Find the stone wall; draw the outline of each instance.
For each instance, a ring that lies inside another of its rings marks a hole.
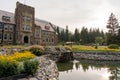
[[[95,60],[114,60],[112,61],[116,60],[120,60],[120,53],[114,52],[78,52],[73,54],[74,58],[81,59]]]

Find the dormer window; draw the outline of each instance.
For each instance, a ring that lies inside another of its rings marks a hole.
[[[45,26],[45,29],[48,30],[50,29],[50,26]]]
[[[2,16],[2,20],[5,21],[10,22],[10,17],[6,16]]]

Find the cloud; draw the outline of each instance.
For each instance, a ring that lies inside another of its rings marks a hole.
[[[106,29],[106,26],[108,18],[111,12],[113,12],[120,20],[120,14],[119,10],[120,4],[119,6],[120,0],[26,0],[26,4],[35,7],[35,13],[37,18],[43,19],[51,22],[59,26],[64,27],[66,26],[64,25],[68,25],[73,26],[69,28],[73,31],[76,27],[81,28],[82,26],[91,27],[98,27],[102,29]],[[8,1],[4,0],[1,0],[0,3],[0,5],[1,9],[12,12],[14,12],[16,3],[16,0],[12,0],[11,0],[8,5]],[[17,0],[23,3],[24,3],[24,0]],[[2,4],[7,4],[7,6],[5,5]]]

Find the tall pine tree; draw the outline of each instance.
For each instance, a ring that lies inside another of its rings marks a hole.
[[[118,44],[119,41],[118,38],[117,39],[119,28],[120,30],[119,24],[117,19],[113,13],[112,12],[109,18],[107,26],[108,30],[107,37],[107,44]]]
[[[69,41],[69,37],[68,26],[66,26],[66,30],[65,34],[66,32],[65,39],[66,42]]]
[[[76,28],[74,34],[74,40],[75,42],[79,42],[80,38],[79,30]]]

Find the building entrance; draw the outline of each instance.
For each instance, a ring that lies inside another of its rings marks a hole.
[[[25,36],[24,39],[24,43],[27,43],[27,45],[29,41],[27,40],[29,40],[28,36]]]

